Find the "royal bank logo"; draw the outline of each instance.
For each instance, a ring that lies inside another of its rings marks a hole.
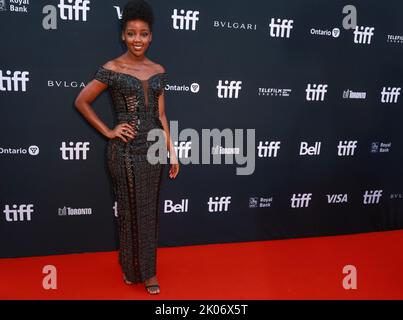
[[[249,200],[249,208],[267,208],[272,206],[273,198],[274,197],[250,197]]]
[[[15,13],[28,13],[29,5],[30,4],[29,0],[8,0],[9,4],[8,9],[8,11]],[[6,0],[0,0],[0,12],[7,11],[7,7]]]
[[[5,0],[0,0],[0,11],[6,11],[7,10]]]
[[[284,97],[289,97],[292,91],[292,89],[284,88],[258,88],[258,95],[261,96],[265,96]]]
[[[371,153],[386,153],[390,152],[391,144],[391,142],[386,143],[382,142],[372,142],[371,145],[371,150],[370,148]]]

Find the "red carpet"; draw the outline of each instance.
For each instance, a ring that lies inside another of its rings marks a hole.
[[[161,295],[149,296],[142,285],[128,286],[123,282],[116,251],[110,252],[60,255],[26,258],[0,259],[0,299],[181,299],[403,299],[403,230],[388,232],[381,232],[343,236],[296,239],[272,241],[163,248],[158,249],[158,276],[161,287]],[[41,271],[45,265],[54,265],[57,270],[57,289],[45,290],[42,286],[42,280],[45,275]],[[354,265],[357,270],[357,289],[345,290],[342,284],[344,276],[342,268],[346,265]]]

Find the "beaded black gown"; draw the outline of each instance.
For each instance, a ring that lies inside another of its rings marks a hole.
[[[126,143],[119,138],[109,139],[107,147],[107,163],[112,183],[114,197],[117,203],[119,243],[119,262],[123,272],[128,280],[134,283],[143,282],[156,274],[156,265],[159,218],[159,198],[161,177],[164,164],[152,164],[147,161],[147,149],[155,142],[147,140],[147,135],[150,130],[156,128],[163,129],[159,116],[158,99],[167,82],[167,72],[154,74],[148,80],[143,80],[131,75],[114,71],[100,66],[96,72],[94,78],[108,85],[108,89],[112,99],[114,112],[118,123],[128,123],[134,126],[135,138]]]

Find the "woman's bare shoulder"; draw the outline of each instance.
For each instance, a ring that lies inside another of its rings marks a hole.
[[[155,71],[158,73],[165,73],[166,71],[164,67],[160,64],[157,64],[156,62],[155,67]]]
[[[103,66],[104,68],[114,71],[118,71],[117,63],[116,59],[112,59],[114,60],[110,60],[106,62]]]

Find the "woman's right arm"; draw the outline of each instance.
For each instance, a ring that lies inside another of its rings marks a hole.
[[[97,129],[100,133],[109,138],[111,138],[111,131],[100,118],[96,114],[91,106],[91,104],[108,86],[100,81],[93,79],[81,90],[74,103],[75,106],[79,111],[95,129]]]

